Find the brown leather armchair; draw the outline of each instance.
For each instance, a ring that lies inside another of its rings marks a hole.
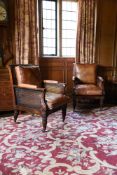
[[[39,114],[43,117],[42,118],[43,131],[46,131],[47,121],[48,115],[58,110],[62,109],[62,117],[63,121],[65,120],[67,104],[69,100],[69,97],[65,95],[65,84],[63,83],[59,83],[58,81],[50,80],[46,80],[42,81],[39,66],[33,65],[10,65],[9,68],[10,76],[13,89],[14,99],[14,119],[15,123],[19,114],[19,111],[25,111],[30,112],[34,114]]]
[[[100,109],[101,109],[103,104],[104,98],[104,93],[105,95],[104,88],[104,81],[102,77],[98,76],[97,75],[97,65],[95,64],[84,64],[74,63],[73,68],[73,109],[75,112],[75,108],[76,106],[77,100],[86,99],[99,99],[100,101]]]

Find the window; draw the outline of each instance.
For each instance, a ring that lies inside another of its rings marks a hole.
[[[62,3],[62,56],[75,56],[75,50],[76,38],[76,34],[77,18],[77,3],[74,1],[67,1],[63,0]]]
[[[43,55],[53,55],[53,56],[57,55],[57,1],[55,0],[50,1],[48,0],[43,0],[43,5],[42,3],[43,11]]]
[[[78,1],[76,0],[42,0],[42,25],[43,23],[42,30],[42,38],[43,56],[55,56],[70,57],[74,57],[76,52],[75,50],[76,44],[76,38],[77,18],[77,13],[78,15],[77,9]]]

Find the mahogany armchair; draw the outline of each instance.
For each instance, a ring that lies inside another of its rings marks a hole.
[[[102,77],[98,76],[97,75],[97,65],[95,64],[84,64],[74,63],[73,68],[73,109],[75,112],[76,104],[76,103],[82,99],[99,99],[100,101],[100,109],[101,109],[103,104],[104,98],[104,93],[105,95],[104,88],[104,81]]]
[[[46,80],[42,81],[39,66],[35,65],[10,65],[9,68],[10,76],[13,89],[14,99],[14,121],[16,122],[17,119],[19,114],[19,111],[25,111],[30,112],[33,114],[38,114],[43,117],[42,118],[43,131],[46,131],[47,121],[48,115],[56,111],[61,109],[62,111],[62,116],[63,122],[64,122],[66,114],[66,110],[68,101],[69,101],[69,97],[65,95],[65,84],[63,83],[59,83],[58,81],[50,80]]]

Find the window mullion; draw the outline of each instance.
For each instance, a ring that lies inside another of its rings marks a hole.
[[[40,47],[39,48],[39,53],[41,57],[43,54],[43,28],[42,30],[43,26],[43,22],[42,11],[42,1],[38,1],[38,11],[39,19],[38,24],[39,32],[38,30],[39,34],[39,38],[38,43]]]

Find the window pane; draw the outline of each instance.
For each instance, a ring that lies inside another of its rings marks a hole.
[[[46,19],[55,19],[55,10],[48,9],[50,10],[44,9],[43,12],[43,18]]]
[[[46,0],[41,1],[43,2],[42,7],[43,5],[43,55],[56,55],[56,49],[57,51],[56,46],[57,48],[56,42],[57,44],[56,39],[57,39],[56,36],[57,35],[56,32],[57,32],[56,29],[56,12],[57,14],[56,9],[56,0],[55,1],[53,0],[54,1]]]
[[[77,1],[71,1],[63,0],[62,3],[62,56],[75,56],[76,50],[75,52],[76,48],[76,36],[77,20],[77,13],[78,15],[77,8]]]
[[[53,47],[54,49],[55,45],[55,39],[51,39],[45,38],[43,40],[44,45],[43,43],[44,47]]]
[[[63,11],[62,13],[62,17],[64,20],[68,20],[76,22],[76,14],[77,16],[76,12],[70,11]]]
[[[53,20],[43,20],[43,25],[44,29],[47,28],[45,29],[50,29],[55,30],[56,26],[55,25],[55,21]]]
[[[70,30],[66,32],[67,31],[63,29],[62,32],[62,37],[63,39],[67,38],[65,39],[69,38],[73,39],[76,38],[76,31]]]
[[[47,48],[49,47],[44,47],[43,51],[44,53],[44,55],[50,55],[54,55],[56,51],[55,48],[50,48],[52,47]],[[47,53],[48,53],[49,54],[47,54]]]
[[[74,41],[74,39],[63,39],[62,42],[62,47],[66,48],[64,47],[69,48],[75,48],[75,44],[76,44]]]
[[[66,21],[64,20],[62,27],[62,29],[69,29],[67,30],[71,29],[72,31],[75,30],[76,30],[76,22],[70,21]]]
[[[43,37],[46,38],[44,37],[49,38],[52,39],[50,38],[55,38],[55,30],[49,29],[44,29],[43,32]]]

